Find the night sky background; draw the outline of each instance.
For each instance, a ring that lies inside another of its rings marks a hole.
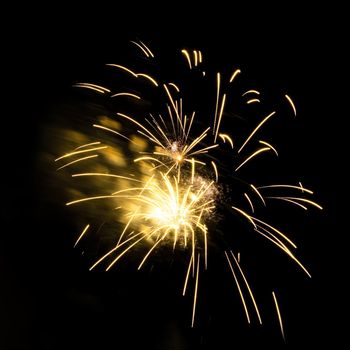
[[[5,77],[2,122],[2,226],[0,240],[0,323],[0,349],[113,349],[136,348],[171,349],[220,349],[262,346],[284,347],[271,300],[261,306],[267,321],[262,327],[248,326],[232,279],[227,270],[215,273],[199,306],[205,310],[197,314],[201,324],[193,330],[189,328],[191,307],[188,301],[184,301],[180,292],[183,277],[164,267],[153,273],[139,273],[125,263],[109,273],[88,273],[88,264],[78,251],[72,249],[74,239],[72,219],[63,208],[50,202],[44,175],[47,171],[47,164],[41,163],[39,156],[45,146],[42,135],[51,115],[72,96],[71,85],[78,80],[90,80],[103,64],[116,61],[128,40],[142,39],[153,48],[173,51],[183,47],[198,48],[208,53],[214,68],[238,66],[263,86],[263,90],[288,92],[297,104],[298,117],[280,144],[285,153],[285,158],[298,165],[299,176],[316,194],[315,199],[324,206],[324,211],[311,210],[309,216],[295,210],[290,218],[288,211],[278,217],[279,222],[290,221],[293,229],[296,220],[300,220],[297,238],[300,248],[298,255],[310,270],[313,278],[309,279],[296,267],[281,260],[280,270],[286,269],[286,275],[278,281],[270,281],[276,288],[283,313],[287,345],[293,348],[326,344],[335,346],[343,342],[345,322],[338,317],[347,307],[344,298],[346,291],[343,285],[346,250],[341,201],[345,197],[344,182],[346,178],[342,163],[347,161],[342,135],[349,118],[343,102],[348,98],[340,86],[346,75],[341,10],[317,9],[310,13],[280,9],[279,15],[253,18],[246,14],[247,20],[243,20],[237,12],[223,17],[212,16],[181,17],[171,20],[165,15],[146,20],[122,10],[107,14],[109,9],[100,14],[91,8],[90,14],[76,17],[66,11],[47,10],[45,16],[27,16],[25,22],[15,17],[5,41],[3,72]],[[281,181],[289,166],[282,161]],[[279,264],[280,255],[271,253],[271,259]],[[263,287],[263,277],[255,276],[258,283]],[[258,254],[259,245],[251,251]]]

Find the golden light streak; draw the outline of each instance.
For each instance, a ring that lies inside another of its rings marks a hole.
[[[188,282],[189,274],[190,274],[191,266],[193,262],[193,255],[191,255],[190,262],[189,262],[187,271],[184,284],[183,292],[183,296],[185,296],[186,291]]]
[[[250,324],[250,318],[249,314],[245,301],[241,288],[239,282],[235,273],[232,265],[228,255],[226,251],[224,252],[228,262],[230,268],[233,276],[242,301],[243,306],[244,308],[248,323]]]
[[[198,286],[199,278],[199,273],[200,259],[200,255],[198,252],[197,267],[196,276],[196,280],[194,294],[193,308],[192,317],[192,321],[191,326],[193,329],[194,323],[195,315],[197,299]]]
[[[254,207],[252,202],[247,193],[244,193],[244,195],[248,202],[251,208],[252,213],[254,213]]]
[[[251,99],[246,102],[248,104],[256,103],[260,103],[260,100],[256,98],[252,99]]]
[[[90,85],[84,84],[75,84],[71,86],[74,86],[72,87],[84,88],[89,89],[102,94],[105,94],[105,91],[103,90]]]
[[[132,97],[137,99],[141,99],[141,97],[137,95],[132,93],[122,92],[121,93],[117,93],[111,96],[111,98],[121,96],[127,96]]]
[[[193,51],[194,57],[194,66],[197,66],[198,64],[198,54],[196,50]]]
[[[224,143],[226,143],[226,139],[230,144],[232,149],[234,148],[233,143],[233,141],[230,136],[226,134],[220,133],[218,136],[222,139]]]
[[[192,70],[192,66],[190,56],[187,50],[184,49],[180,51],[182,52],[182,53],[186,58],[188,62],[190,70],[191,68]]]
[[[214,118],[213,131],[213,135],[215,135],[216,126],[218,115],[217,117],[219,105],[220,90],[221,80],[221,76],[219,72],[217,74],[217,87],[216,102]]]
[[[177,92],[180,92],[180,90],[178,86],[174,83],[168,83],[168,85],[173,86]]]
[[[287,99],[293,110],[294,115],[296,118],[296,108],[294,103],[290,97],[286,94],[285,97]]]
[[[76,150],[87,147],[95,145],[101,144],[101,142],[90,142],[92,143],[88,143],[75,148],[75,150]]]
[[[277,157],[279,157],[279,155],[276,149],[269,143],[265,141],[259,140],[259,144],[260,143],[266,146],[267,146],[272,150],[273,150]]]
[[[278,318],[281,332],[282,336],[285,342],[285,337],[283,325],[282,319],[278,303],[276,296],[274,292],[275,291],[272,291],[272,295],[274,300],[275,305]]]
[[[290,188],[300,190],[303,192],[306,192],[310,194],[314,194],[312,193],[314,192],[306,188],[301,186],[301,183],[299,188],[299,186],[298,186],[283,184],[277,184],[275,185],[259,186],[258,189],[273,188]]]
[[[154,54],[153,53],[150,49],[145,43],[140,40],[139,41],[149,53],[150,54],[152,58],[154,58]]]
[[[231,83],[232,83],[236,76],[241,73],[241,70],[240,69],[236,69],[233,73],[229,81]]]
[[[105,64],[108,66],[115,67],[125,71],[132,75],[136,78],[138,77],[138,74],[137,74],[128,68],[124,66],[116,64]]]
[[[84,153],[94,151],[109,148],[106,146],[99,146],[101,147],[90,148],[92,149],[87,149],[76,151],[71,152],[59,157],[54,160],[56,162],[62,159],[73,156],[75,155]]]
[[[305,210],[307,210],[309,209],[305,206],[297,202],[287,198],[283,197],[275,197],[269,196],[271,197],[267,197],[265,198],[272,199],[276,199],[284,201],[289,202],[302,208]]]
[[[255,228],[257,228],[256,225],[251,216],[241,209],[233,206],[231,206],[233,209],[237,211],[249,220],[250,222],[254,227]]]
[[[138,43],[134,41],[129,41],[134,44],[141,49],[143,53],[144,53],[146,57],[150,57],[150,56],[146,49],[143,47]]]
[[[241,147],[238,151],[239,154],[246,145],[249,141],[254,135],[263,125],[266,121],[270,119],[276,112],[274,111],[271,113],[261,121],[258,125],[252,132],[245,141]]]
[[[201,51],[198,51],[199,57],[199,63],[202,63],[202,55]]]
[[[255,94],[260,95],[260,92],[256,90],[254,90],[252,89],[247,91],[241,95],[242,97],[246,95],[251,93]]]
[[[82,238],[85,234],[89,228],[90,226],[90,224],[87,224],[80,235],[79,236],[74,245],[74,249],[78,243]]]
[[[243,271],[240,266],[240,264],[239,264],[231,250],[230,251],[231,255],[235,262],[242,276],[247,288],[252,301],[257,315],[259,320],[259,323],[262,324],[262,321],[258,307],[256,302],[252,291]]]
[[[144,73],[137,73],[137,77],[143,77],[147,79],[151,82],[157,87],[159,86],[156,80],[150,76]]]
[[[263,197],[257,189],[253,184],[250,184],[251,187],[254,191],[259,197],[263,203],[264,205],[265,207],[266,205],[266,203]]]
[[[92,155],[88,156],[81,158],[78,159],[68,163],[56,169],[59,170],[60,170],[66,167],[71,165],[82,161],[85,160],[93,158],[98,157],[98,155]]]
[[[262,148],[258,150],[253,153],[242,162],[235,170],[235,172],[239,170],[241,167],[247,163],[252,159],[258,155],[263,152],[269,151],[270,149],[269,147],[266,147]]]
[[[138,182],[143,182],[134,178],[118,175],[106,173],[80,173],[76,174],[73,174],[72,177],[76,177],[91,176],[100,176],[117,178],[124,179],[131,181]]]
[[[214,169],[216,182],[218,182],[218,172],[217,167],[214,161],[211,161],[211,163]]]
[[[218,119],[216,132],[215,135],[214,142],[216,142],[218,134],[219,129],[220,127],[222,116],[224,110],[226,99],[226,94],[224,94],[222,99],[221,106]]]
[[[104,130],[115,134],[133,143],[134,143],[133,141],[124,135],[114,130],[104,126],[96,124],[93,124],[93,127],[96,128]]]
[[[323,210],[323,207],[321,206],[317,203],[311,200],[303,198],[297,197],[283,197],[283,198],[292,200],[297,201],[301,201],[309,204],[316,207],[321,210]]]
[[[103,90],[101,91],[106,92],[110,93],[111,91],[111,90],[102,86],[96,84],[88,83],[83,83],[79,82],[72,86],[81,87],[93,87],[99,90]]]

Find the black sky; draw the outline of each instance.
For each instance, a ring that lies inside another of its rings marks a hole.
[[[127,40],[141,39],[150,43],[152,47],[178,48],[183,46],[202,48],[210,55],[217,66],[225,66],[233,62],[246,68],[251,76],[264,83],[272,90],[283,87],[296,99],[301,112],[295,131],[300,132],[290,147],[306,149],[300,157],[301,174],[311,185],[325,209],[322,213],[312,211],[312,219],[304,221],[303,234],[310,236],[302,239],[304,246],[301,256],[310,264],[314,277],[308,280],[290,271],[292,282],[282,282],[291,289],[281,295],[286,311],[286,337],[292,347],[340,342],[342,332],[337,310],[344,292],[338,283],[339,273],[336,266],[342,265],[341,250],[342,235],[339,199],[344,196],[341,184],[345,178],[341,165],[344,147],[341,135],[345,125],[339,84],[346,72],[343,62],[340,17],[336,27],[330,28],[329,21],[333,14],[322,8],[322,12],[289,16],[282,11],[274,16],[235,22],[239,14],[221,21],[215,16],[191,22],[191,18],[168,21],[166,16],[147,21],[117,11],[103,20],[98,14],[86,17],[62,16],[56,17],[51,13],[44,18],[23,22],[19,34],[13,36],[6,51],[5,76],[9,78],[4,103],[4,146],[8,151],[3,161],[5,173],[4,188],[3,229],[1,233],[1,271],[2,278],[1,315],[4,349],[48,349],[125,348],[121,343],[129,341],[134,346],[161,349],[184,349],[200,347],[201,342],[209,349],[238,345],[254,346],[261,345],[283,347],[277,325],[249,329],[244,322],[240,305],[232,303],[238,310],[226,310],[224,301],[210,307],[214,308],[214,323],[195,330],[186,328],[187,310],[174,290],[174,285],[160,273],[159,279],[121,269],[108,275],[88,274],[86,265],[72,249],[70,238],[64,231],[70,224],[62,211],[53,212],[43,206],[42,197],[47,196],[40,183],[43,164],[38,163],[38,154],[43,146],[41,133],[47,117],[70,93],[70,87],[79,77],[88,76],[100,65],[117,60]],[[238,298],[233,288],[232,298]],[[160,287],[164,296],[159,296]],[[136,303],[129,309],[130,302]]]

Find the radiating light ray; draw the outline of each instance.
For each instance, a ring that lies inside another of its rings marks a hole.
[[[183,289],[183,295],[184,297],[186,292],[188,281],[189,275],[190,273],[192,263],[193,265],[194,258],[193,260],[193,255],[191,255],[190,262],[189,262],[186,275]],[[185,236],[186,238],[186,235]]]
[[[312,192],[311,190],[301,186],[301,183],[299,188],[299,186],[298,186],[283,184],[277,184],[273,185],[269,185],[256,187],[259,189],[274,188],[290,188],[299,190],[303,192],[310,193],[308,194],[313,194],[313,190]]]
[[[220,94],[221,76],[219,72],[217,74],[217,82],[216,99],[215,111],[214,118],[213,131],[213,135],[215,135],[216,126],[217,122],[218,115],[219,101]]]
[[[226,143],[226,139],[230,144],[232,149],[234,148],[232,139],[231,138],[229,135],[220,133],[219,136],[223,141],[225,143]]]
[[[158,82],[153,78],[149,75],[144,73],[137,73],[137,77],[141,77],[145,78],[151,82],[151,83],[157,87],[159,86]]]
[[[296,118],[296,108],[294,103],[292,99],[286,94],[285,97],[287,99],[293,110],[294,115]]]
[[[252,89],[250,90],[249,90],[243,93],[241,96],[244,97],[245,95],[253,93],[254,94],[260,95],[260,92],[256,90]]]
[[[88,230],[90,226],[90,224],[87,224],[79,236],[74,245],[74,249],[76,247],[79,242]]]
[[[238,153],[240,153],[246,145],[255,134],[265,123],[266,122],[276,113],[275,111],[271,113],[261,121],[258,125],[251,133],[242,145],[238,151]]]
[[[258,190],[253,184],[250,184],[250,186],[253,190],[259,197],[263,203],[264,205],[265,207],[266,205],[266,203],[263,197]]]
[[[138,77],[138,74],[137,74],[128,68],[124,66],[116,64],[107,64],[105,65],[121,69],[122,70],[127,72],[136,78]]]
[[[101,147],[97,147],[88,149],[74,151],[63,155],[58,158],[57,157],[54,161],[56,162],[62,159],[73,156],[79,154],[85,153],[88,152],[95,151],[108,148],[107,146],[99,146]]]
[[[261,153],[271,150],[270,149],[269,147],[263,147],[265,148],[258,149],[258,150],[254,152],[250,155],[242,162],[236,167],[235,172],[237,172],[240,168],[246,164],[252,159]]]
[[[282,336],[284,340],[285,341],[286,341],[284,332],[283,323],[279,307],[276,295],[275,295],[274,291],[272,291],[272,295],[274,300],[275,305],[278,318],[279,323]]]
[[[255,300],[255,298],[248,282],[243,271],[240,266],[240,264],[239,264],[231,250],[230,251],[231,255],[235,262],[242,276],[247,288],[252,301],[260,324],[262,324],[262,320],[260,314],[259,309]]]
[[[266,146],[267,146],[275,153],[278,158],[279,156],[279,155],[276,149],[269,143],[265,141],[259,140],[259,144],[260,143]]]
[[[194,66],[196,67],[198,64],[198,54],[196,50],[193,51],[194,57]]]
[[[77,83],[71,86],[76,87],[90,89],[100,93],[103,94],[108,93],[106,92],[110,93],[110,90],[106,88],[95,84],[85,83]]]
[[[211,161],[211,163],[215,173],[215,181],[218,182],[218,172],[217,167],[214,161]]]
[[[84,157],[78,159],[68,163],[58,168],[57,167],[57,171],[67,167],[73,164],[89,159],[93,158],[98,157],[97,153],[96,155],[92,155]]]
[[[246,103],[246,104],[259,103],[260,103],[260,100],[256,98],[252,98],[254,99],[249,99]]]
[[[175,89],[179,94],[180,90],[179,87],[174,83],[169,83],[167,84],[175,88]]]
[[[95,145],[101,144],[101,142],[90,142],[92,143],[88,143],[77,147],[74,149],[77,150],[87,147]]]
[[[316,207],[321,210],[323,209],[323,207],[319,205],[319,204],[311,200],[303,198],[297,197],[273,197],[276,198],[283,198],[291,200],[298,202],[299,201],[310,204],[311,205]],[[270,198],[272,198],[271,196]]]
[[[231,83],[232,83],[234,79],[235,79],[237,75],[241,73],[241,70],[240,69],[236,69],[233,73],[229,81]]]
[[[249,220],[250,222],[254,227],[255,229],[256,227],[256,225],[254,221],[251,216],[241,209],[240,209],[236,207],[232,206],[232,208],[241,214]]]
[[[241,298],[244,309],[247,319],[247,320],[250,325],[250,317],[245,301],[244,296],[241,289],[240,285],[235,272],[232,265],[228,255],[226,251],[224,252],[226,257],[231,271],[235,281],[239,294]]]
[[[104,126],[96,124],[93,124],[94,129],[95,128],[104,130],[112,133],[118,135],[118,136],[123,138],[133,143],[133,141],[129,138],[122,134],[114,130]]]
[[[184,49],[182,50],[181,51],[186,58],[190,69],[192,69],[192,65],[190,56],[187,50]]]
[[[150,55],[144,47],[138,43],[134,41],[129,41],[141,49],[143,53],[144,53],[146,57],[150,57]]]
[[[193,329],[194,323],[196,309],[197,299],[198,286],[199,278],[199,273],[200,259],[200,255],[198,252],[197,265],[196,278],[194,294],[193,308],[192,317],[192,321],[191,326]]]
[[[226,94],[224,94],[222,100],[219,114],[217,124],[215,135],[214,142],[216,142],[220,126],[223,112],[224,110],[226,99]]]
[[[154,54],[153,53],[150,49],[145,43],[140,40],[139,41],[148,52],[152,58],[154,58]]]
[[[285,201],[291,203],[300,207],[304,209],[304,210],[308,210],[309,209],[305,206],[293,200],[283,197],[277,197],[269,196],[265,198],[270,199],[275,199]]]
[[[141,99],[141,97],[135,94],[131,93],[123,92],[119,92],[121,93],[118,93],[111,95],[111,99],[112,98],[120,96],[125,96],[132,97],[139,100]]]
[[[251,208],[252,213],[254,213],[254,207],[252,202],[250,198],[247,193],[244,193],[244,195],[248,202]]]

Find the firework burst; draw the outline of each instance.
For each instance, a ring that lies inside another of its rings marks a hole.
[[[259,217],[259,210],[268,206],[269,201],[281,201],[305,210],[310,207],[323,208],[309,197],[314,193],[300,184],[259,184],[245,181],[241,172],[252,163],[267,154],[278,158],[278,151],[271,143],[258,137],[265,126],[279,114],[272,110],[265,112],[244,137],[232,133],[232,126],[225,119],[229,119],[228,106],[233,85],[241,73],[240,69],[234,69],[227,78],[220,73],[211,74],[205,68],[203,53],[199,50],[181,50],[180,66],[207,91],[196,101],[191,101],[191,88],[176,81],[169,81],[160,74],[148,73],[156,64],[157,56],[141,41],[131,41],[144,67],[139,73],[139,62],[133,66],[118,64],[107,64],[108,68],[113,70],[112,74],[123,81],[120,85],[130,87],[124,89],[84,82],[75,83],[74,87],[91,91],[118,108],[112,118],[102,117],[92,126],[100,136],[99,141],[91,140],[74,148],[56,159],[57,170],[72,169],[74,178],[94,178],[101,182],[107,178],[113,183],[101,193],[71,199],[66,206],[83,206],[90,202],[102,201],[110,203],[110,210],[123,225],[114,246],[93,262],[90,269],[102,264],[108,271],[123,257],[141,247],[146,248],[138,266],[139,270],[159,249],[180,250],[188,253],[188,262],[184,274],[183,296],[186,294],[189,279],[194,278],[193,304],[191,325],[194,326],[200,272],[207,269],[209,243],[216,244],[216,240],[230,241],[229,237],[220,237],[212,227],[225,214],[235,216],[246,222],[248,229],[263,237],[293,260],[298,267],[311,277],[309,271],[295,255],[296,244],[283,232]],[[234,279],[248,322],[252,322],[248,305],[250,301],[261,325],[262,317],[251,287],[241,265],[240,255],[232,252],[238,248],[227,245],[222,254]],[[249,89],[239,95],[247,105],[260,105],[263,99],[259,90]],[[291,97],[286,94],[283,98],[292,115],[296,116],[296,107]],[[79,244],[92,228],[89,222],[85,224],[74,246]],[[276,294],[272,291],[273,297],[283,337],[284,331]],[[106,163],[107,158],[114,168],[118,166],[123,169],[116,173],[102,165]],[[118,145],[122,143],[127,151],[121,152]],[[84,164],[89,171],[77,171]],[[114,145],[108,142],[112,136]],[[229,194],[234,190],[235,196]]]

